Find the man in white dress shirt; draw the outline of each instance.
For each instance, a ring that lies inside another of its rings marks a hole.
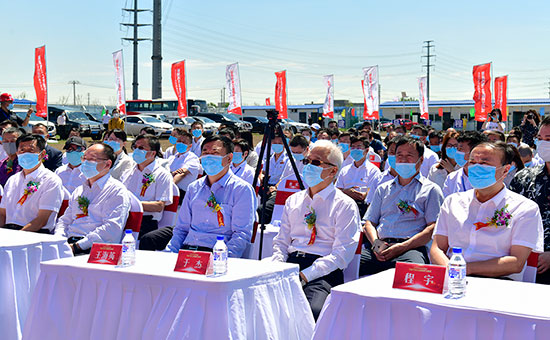
[[[239,177],[249,184],[252,185],[255,173],[254,168],[247,164],[247,159],[250,152],[250,146],[246,140],[242,139],[238,139],[234,141],[234,149],[232,162],[231,166],[231,170],[233,174]]]
[[[432,166],[438,162],[439,158],[437,154],[425,145],[426,141],[426,137],[428,136],[428,129],[423,125],[414,125],[411,130],[410,136],[416,139],[421,140],[424,146],[424,154],[422,164],[420,171],[423,177],[427,177]]]
[[[79,186],[83,184],[86,180],[86,178],[81,172],[81,167],[82,158],[86,149],[86,143],[81,137],[70,137],[66,142],[64,146],[68,163],[61,166],[55,172],[61,179],[65,188],[70,194]]]
[[[193,136],[193,139],[191,148],[191,152],[192,152],[198,157],[202,156],[201,155],[201,147],[202,143],[205,139],[203,135],[204,133],[204,129],[203,124],[202,122],[197,120],[197,121],[193,122],[191,126],[191,132]]]
[[[112,147],[102,143],[98,143],[91,146],[84,154],[81,169],[83,175],[86,179],[84,183],[75,189],[70,198],[68,207],[64,214],[56,223],[55,234],[67,238],[72,250],[75,255],[89,253],[93,243],[120,243],[130,208],[130,201],[127,190],[122,183],[110,176],[109,172],[115,161],[116,157]]]
[[[271,221],[276,195],[276,189],[277,185],[281,179],[284,168],[288,158],[284,149],[283,141],[284,135],[275,134],[275,136],[272,141],[269,163],[269,170],[268,187],[266,191],[266,198],[267,200],[266,207],[262,216],[261,212],[261,208],[258,208],[258,213],[266,224]],[[267,151],[264,154],[264,160],[262,164],[262,172],[259,177],[258,183],[263,184],[263,177],[265,175]],[[261,207],[262,203],[259,203]]]
[[[174,181],[179,189],[179,205],[181,205],[188,187],[190,183],[197,179],[198,176],[202,171],[199,158],[191,151],[192,142],[193,138],[191,134],[180,128],[179,127],[176,136],[176,143],[174,146],[174,154],[168,158],[169,167]]]
[[[502,143],[489,143],[485,142],[475,147],[470,153],[469,178],[474,189],[449,196],[444,202],[434,232],[434,237],[431,249],[431,259],[434,264],[447,265],[451,254],[452,247],[461,247],[467,264],[467,275],[473,275],[489,277],[505,277],[515,280],[522,280],[522,273],[527,259],[532,251],[543,252],[543,232],[541,216],[538,205],[532,201],[507,189],[503,182],[510,169],[514,154],[513,149]]]
[[[44,138],[39,135],[22,135],[16,141],[18,161],[23,170],[9,178],[4,189],[4,195],[0,204],[0,227],[19,230],[49,233],[53,232],[55,219],[63,200],[63,189],[61,179],[43,166],[42,161],[46,154],[45,147],[46,143]]]
[[[338,174],[343,160],[342,153],[338,146],[328,141],[317,141],[306,159],[307,164],[302,173],[309,188],[294,194],[287,199],[283,213],[280,230],[273,242],[273,253],[272,260],[300,264],[300,277],[306,297],[310,304],[315,319],[317,319],[324,303],[332,287],[343,283],[343,271],[351,261],[354,255],[359,237],[359,215],[357,207],[354,201],[335,187],[333,183]]]
[[[290,141],[289,146],[291,150],[292,155],[294,158],[297,169],[301,176],[304,165],[302,161],[307,155],[309,152],[309,142],[304,136],[300,135],[295,135]],[[287,159],[283,172],[281,176],[281,180],[290,175],[295,175],[291,164],[289,159]]]
[[[338,145],[343,153],[343,161],[342,168],[346,167],[348,165],[353,163],[355,161],[350,157],[351,143],[351,134],[346,132],[343,133],[338,136]]]

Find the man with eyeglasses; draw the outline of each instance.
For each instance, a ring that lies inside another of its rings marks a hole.
[[[173,180],[169,171],[157,161],[157,157],[162,157],[158,138],[149,134],[137,136],[133,146],[133,159],[136,164],[130,171],[122,175],[121,181],[126,187],[131,192],[140,200],[143,207],[144,213],[139,236],[139,240],[147,233],[158,230],[158,223],[162,216],[165,205],[171,204],[173,199]]]
[[[65,188],[70,194],[79,186],[83,184],[86,180],[86,177],[82,174],[81,169],[82,158],[86,149],[86,143],[81,137],[70,137],[66,142],[64,146],[68,163],[58,168],[55,172],[61,179]]]
[[[429,263],[426,246],[429,241],[443,201],[441,190],[436,184],[428,180],[421,175],[420,170],[423,159],[424,145],[420,140],[409,137],[402,137],[396,141],[396,159],[395,170],[399,176],[395,179],[380,185],[376,190],[366,214],[363,232],[368,241],[362,251],[360,269],[360,276],[375,274],[384,270],[395,267],[395,262]]]
[[[172,252],[177,252],[181,249],[204,251],[212,251],[218,235],[223,236],[228,249],[229,257],[242,257],[251,240],[255,206],[255,193],[250,185],[230,171],[233,155],[234,146],[232,141],[222,136],[214,135],[206,138],[203,143],[201,153],[201,163],[206,175],[190,184],[179,212],[173,234],[165,250]]]
[[[80,167],[82,174],[85,178],[85,182],[74,190],[70,197],[68,207],[63,216],[59,218],[56,224],[55,234],[67,238],[72,250],[75,255],[89,253],[93,243],[120,243],[122,235],[130,209],[130,201],[128,192],[122,183],[110,176],[109,172],[116,158],[114,151],[111,147],[103,143],[98,143],[93,145],[83,153]]]
[[[42,160],[45,156],[45,140],[41,135],[21,135],[16,142],[18,162],[23,170],[9,178],[4,189],[4,195],[0,203],[0,227],[18,230],[31,231],[50,234],[54,228],[56,215],[61,206],[63,198],[63,188],[61,179],[42,164]]]
[[[303,176],[308,188],[292,195],[286,201],[281,222],[280,230],[273,242],[273,253],[271,260],[298,264],[300,268],[300,278],[306,297],[309,302],[315,319],[317,319],[324,303],[332,287],[343,283],[343,271],[353,259],[359,238],[359,215],[357,207],[354,201],[335,187],[333,183],[337,177],[343,161],[342,153],[338,146],[329,141],[319,140],[314,144],[305,160],[306,165],[303,170]]]

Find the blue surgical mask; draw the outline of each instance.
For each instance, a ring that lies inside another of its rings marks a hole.
[[[509,170],[509,173],[514,172],[512,171],[516,170],[516,166],[513,164],[512,164]]]
[[[139,149],[135,149],[133,153],[133,157],[134,161],[138,164],[140,164],[146,161],[147,160],[146,157],[147,151],[145,150]]]
[[[388,155],[388,162],[391,168],[395,169],[396,167],[396,156],[394,155]]]
[[[232,162],[235,164],[240,164],[243,160],[243,153],[241,152],[233,152],[233,158]]]
[[[430,145],[430,149],[435,152],[440,152],[441,150],[441,145]]]
[[[277,154],[282,152],[283,150],[283,144],[272,144],[271,149],[272,149],[272,153]]]
[[[531,167],[532,165],[532,161],[528,162],[524,164],[526,168],[527,167]]]
[[[295,160],[299,162],[300,161],[301,161],[305,158],[303,154],[299,153],[292,153],[293,156]]]
[[[349,143],[339,143],[338,145],[342,151],[344,153],[348,152],[350,148],[350,147]]]
[[[449,158],[454,159],[455,159],[456,155],[457,149],[456,147],[447,147],[446,150],[446,154]]]
[[[170,144],[175,145],[177,142],[177,138],[171,135],[168,140]]]
[[[176,143],[176,151],[179,153],[185,153],[187,151],[188,147],[189,146],[183,143]]]
[[[338,144],[338,139],[333,139],[331,140],[333,144]]]
[[[70,165],[71,164],[73,166],[77,166],[81,164],[82,162],[82,157],[84,154],[84,152],[72,151],[66,153],[67,159]]]
[[[395,169],[398,174],[398,175],[404,179],[408,179],[412,177],[417,173],[416,166],[417,163],[396,163],[396,167]]]
[[[104,143],[108,145],[112,148],[115,153],[119,151],[121,148],[120,143],[119,143],[115,141],[104,141]]]
[[[319,166],[317,166],[310,164],[308,164],[304,166],[303,170],[303,174],[304,180],[309,187],[313,187],[323,182],[323,178],[322,180],[321,175],[323,168]]]
[[[364,150],[358,149],[352,149],[350,153],[350,158],[351,156],[353,160],[357,161],[361,160],[364,156]]]
[[[197,138],[201,137],[202,133],[202,130],[198,129],[196,129],[192,130],[192,132],[193,136]]]
[[[496,167],[487,165],[474,164],[469,166],[468,171],[468,177],[471,184],[473,188],[478,189],[482,189],[487,188],[491,186],[496,183],[496,176],[495,178],[496,171]]]
[[[12,103],[8,105],[8,109],[11,110],[14,108],[14,104]]]
[[[514,142],[509,142],[508,144],[513,146],[517,148],[518,148],[518,144]]]
[[[37,153],[22,153],[24,154],[20,154],[17,156],[19,165],[24,169],[28,170],[34,168],[39,162],[39,154]]]
[[[460,167],[464,167],[468,161],[465,158],[465,154],[464,152],[456,151],[455,158],[454,158],[456,162]]]
[[[290,138],[286,138],[287,145],[288,144],[290,144]]]
[[[416,135],[411,133],[410,136],[411,137],[414,139],[420,139],[420,136]]]
[[[85,178],[89,179],[94,177],[98,175],[100,173],[97,169],[97,162],[85,160],[86,161],[83,161],[81,166],[80,169],[81,173],[83,174]]]
[[[0,137],[0,142],[2,142],[3,138],[1,134]]]
[[[222,165],[222,161],[224,156],[212,155],[201,156],[201,164],[203,168],[207,175],[212,176],[219,174],[222,170],[223,172],[224,166]]]

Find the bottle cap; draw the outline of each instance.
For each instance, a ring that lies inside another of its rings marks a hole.
[[[125,232],[127,234],[132,234],[132,230],[130,229],[126,229]]]
[[[457,254],[461,254],[462,252],[462,248],[460,247],[453,247],[452,249],[453,253]]]
[[[224,240],[224,236],[222,236],[218,235],[217,238],[218,241],[223,241]]]

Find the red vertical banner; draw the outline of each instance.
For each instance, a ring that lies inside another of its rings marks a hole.
[[[279,113],[278,119],[287,119],[288,117],[287,102],[286,71],[282,71],[275,73],[277,79],[275,91],[275,103],[276,109]]]
[[[352,108],[351,111],[351,116],[354,117],[355,117],[355,108]]]
[[[438,111],[438,115],[439,117],[443,117],[443,108],[439,108]]]
[[[267,106],[271,106],[270,99],[268,96],[265,100],[266,107]]]
[[[364,119],[369,120],[379,119],[379,115],[378,80],[378,66],[372,66],[363,68],[363,80],[362,84],[363,90],[365,107],[364,114]]]
[[[496,77],[494,81],[495,103],[495,108],[501,109],[502,115],[502,121],[507,121],[507,76],[503,76],[499,77]]]
[[[178,112],[178,116],[181,118],[187,117],[187,110],[186,87],[185,64],[185,60],[179,62],[173,63],[171,69],[171,75],[173,88],[178,99],[178,106],[177,110]]]
[[[47,78],[46,69],[45,50],[45,46],[42,46],[35,49],[35,63],[34,82],[34,86],[37,98],[36,103],[36,114],[37,116],[46,118],[48,113],[47,102]]]
[[[473,67],[473,76],[474,86],[475,90],[473,98],[475,103],[475,121],[485,122],[487,115],[492,109],[491,82],[491,63],[485,63],[487,64],[477,65]]]

